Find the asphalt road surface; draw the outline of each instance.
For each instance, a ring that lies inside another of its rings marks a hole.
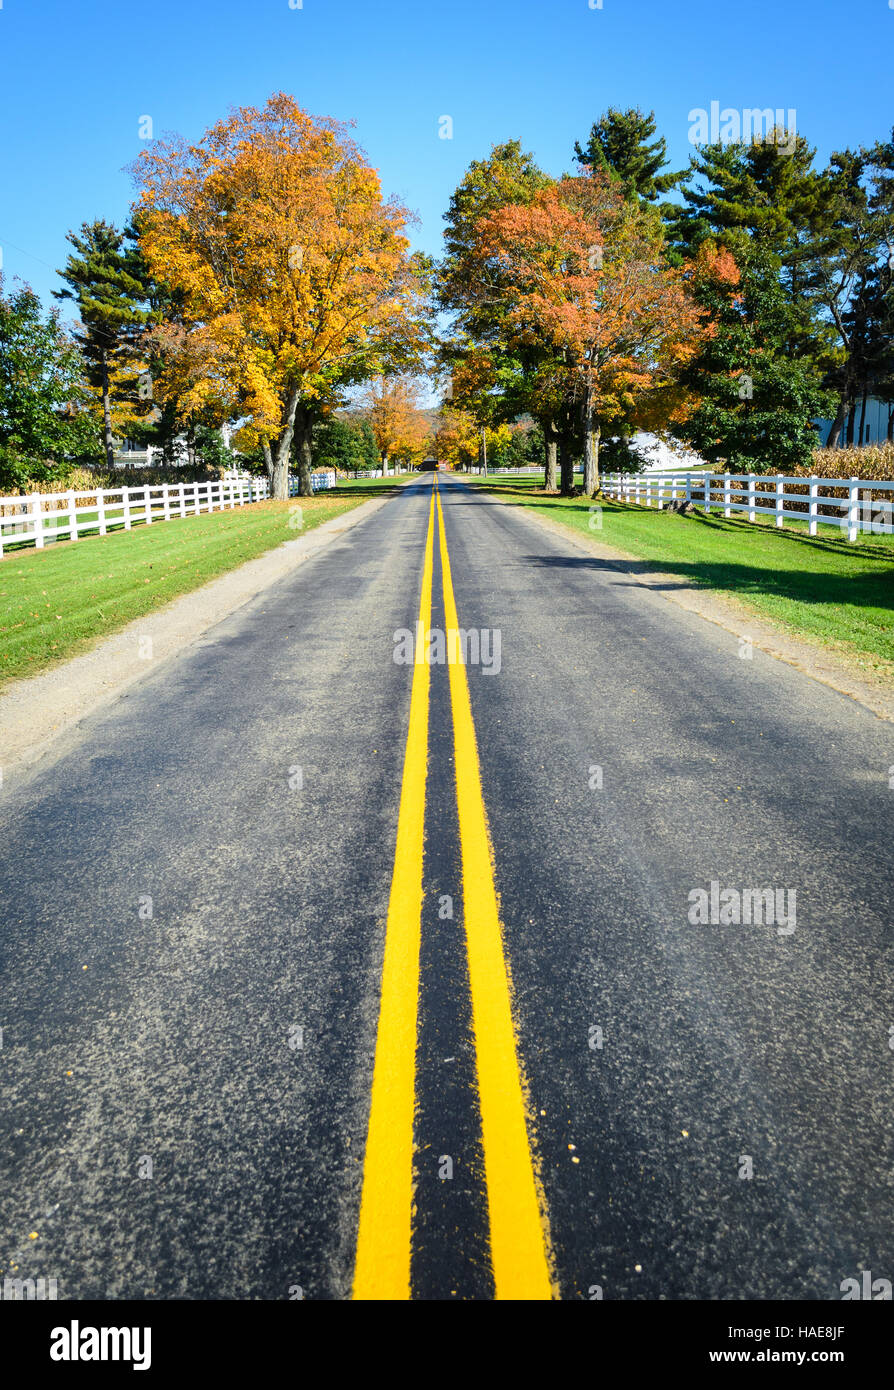
[[[369,1298],[839,1299],[845,1279],[894,1276],[894,1005],[891,998],[893,731],[863,707],[759,651],[743,659],[738,640],[455,478],[424,477],[71,734],[25,782],[0,793],[3,928],[0,934],[0,1276],[56,1278],[59,1298],[324,1299]],[[459,627],[468,663],[438,659],[438,636]]]

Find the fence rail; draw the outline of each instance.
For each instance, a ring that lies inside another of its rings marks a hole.
[[[226,510],[263,500],[269,496],[269,483],[263,478],[232,477],[203,483],[159,484],[46,494],[35,493],[11,497],[0,497],[0,559],[9,545],[33,544],[38,549],[61,538],[75,541],[88,534],[104,535],[113,530],[131,530],[134,525],[154,523],[206,512]],[[312,490],[316,492],[336,486],[335,472],[311,473]],[[298,495],[298,480],[290,477],[289,496]]]
[[[748,521],[755,522],[759,514],[773,516],[776,527],[783,527],[786,518],[806,520],[809,534],[815,536],[821,524],[836,525],[852,543],[863,533],[894,535],[894,481],[771,474],[716,474],[701,470],[639,474],[604,474],[602,481],[603,493],[617,500],[660,509],[673,500],[701,501],[707,514],[715,511],[729,518],[735,512],[746,513]],[[886,497],[873,496],[881,491]]]

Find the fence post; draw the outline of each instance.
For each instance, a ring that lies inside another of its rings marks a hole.
[[[186,483],[181,483],[178,487],[179,513],[180,517],[186,517],[186,496],[185,498],[186,487]]]
[[[127,531],[132,530],[131,515],[130,494],[131,490],[126,487],[122,489],[122,500],[124,529]]]
[[[42,501],[42,495],[38,493],[33,495],[30,505],[31,516],[33,520],[35,528],[35,544],[36,548],[44,548],[44,543]]]
[[[144,504],[145,522],[148,526],[152,524],[152,513],[151,490],[150,485],[145,485],[144,494]]]
[[[704,508],[706,513],[709,513],[711,509],[711,475],[710,471],[706,471],[704,475]]]
[[[776,478],[775,505],[775,524],[777,528],[781,528],[784,524],[783,506],[784,500],[784,484],[783,475],[777,473]]]
[[[170,484],[163,484],[163,493],[162,497],[163,505],[163,516],[165,521],[170,520]]]
[[[748,475],[748,520],[753,523],[756,522],[756,475],[751,472]]]
[[[69,539],[75,542],[78,538],[77,507],[76,498],[74,490],[70,490],[68,494],[68,521]]]
[[[731,490],[730,477],[729,473],[724,473],[724,515],[727,519],[731,517]]]
[[[817,530],[819,482],[817,475],[811,475],[809,491],[809,521],[808,532],[810,536],[817,536]]]
[[[848,510],[848,542],[856,542],[859,535],[859,487],[860,479],[851,476],[849,483]]]
[[[692,485],[691,484],[691,473],[687,472],[686,477],[685,499],[687,503],[691,504]]]

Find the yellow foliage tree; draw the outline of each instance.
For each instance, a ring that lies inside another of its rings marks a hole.
[[[369,383],[361,398],[361,408],[373,431],[384,471],[390,459],[413,465],[419,463],[424,458],[431,434],[430,424],[421,407],[421,387],[409,376],[383,376]]]
[[[479,428],[470,412],[458,407],[444,405],[441,409],[435,436],[435,446],[438,459],[452,469],[466,467],[478,457],[479,449]]]
[[[286,497],[292,442],[297,435],[301,492],[310,493],[310,435],[314,416],[349,383],[364,380],[390,363],[410,360],[425,333],[425,262],[410,253],[405,231],[411,216],[399,202],[383,200],[378,175],[342,124],[305,113],[291,96],[279,92],[261,109],[241,108],[212,127],[197,145],[158,142],[142,153],[133,168],[141,192],[135,214],[143,254],[151,270],[178,301],[177,321],[154,332],[163,353],[167,334],[176,365],[173,375],[183,413],[211,408],[247,418],[239,443],[263,447],[274,497]]]

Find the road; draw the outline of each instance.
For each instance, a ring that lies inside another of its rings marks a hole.
[[[894,1276],[894,1010],[891,1003],[893,731],[863,707],[758,650],[743,660],[737,638],[636,584],[628,575],[455,478],[425,476],[61,741],[54,758],[2,794],[0,1276],[57,1278],[59,1298],[364,1299],[839,1299],[844,1279]],[[395,661],[418,623],[445,632],[457,625],[484,638],[477,663]],[[775,922],[699,921],[714,884],[730,918],[748,890],[780,889]]]

